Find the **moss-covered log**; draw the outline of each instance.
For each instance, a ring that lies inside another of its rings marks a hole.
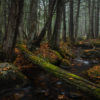
[[[65,84],[69,84],[73,86],[75,86],[76,89],[78,89],[83,92],[89,95],[94,97],[95,98],[97,99],[95,100],[100,100],[100,87],[93,83],[83,78],[73,74],[58,67],[48,62],[47,62],[44,60],[36,56],[34,56],[34,54],[29,51],[21,45],[16,46],[18,47],[21,52],[25,57],[27,59],[31,62],[40,66],[41,67],[46,71],[47,71],[57,77],[64,81]]]

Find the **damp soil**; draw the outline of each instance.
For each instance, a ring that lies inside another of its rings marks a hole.
[[[25,61],[28,62],[23,64],[22,63],[22,68],[19,69],[29,78],[30,82],[30,84],[26,86],[19,89],[13,89],[7,92],[2,96],[0,96],[0,100],[92,100],[92,98],[87,95],[82,93],[78,90],[77,90],[72,86],[68,84],[64,84],[63,81],[62,81],[50,74],[49,74],[39,67],[31,64],[31,66],[30,66],[30,62]],[[75,51],[76,57],[77,58],[73,59],[73,63],[71,67],[67,66],[64,66],[60,65],[58,66],[64,69],[80,76],[84,77],[82,73],[82,72],[86,71],[92,67],[94,65],[99,64],[99,62],[95,60],[93,60],[85,59],[81,58],[81,53],[83,49],[80,47]],[[28,67],[29,65],[30,67]]]

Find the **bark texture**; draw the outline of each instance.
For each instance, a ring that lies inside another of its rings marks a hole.
[[[69,7],[70,5],[70,13],[69,26],[69,37],[72,42],[74,42],[74,29],[73,16],[73,7],[74,5],[73,2],[74,4],[73,0],[69,0],[69,5],[70,3]]]
[[[8,23],[7,28],[4,39],[3,45],[3,49],[4,55],[6,58],[4,58],[8,61],[12,60],[13,58],[14,48],[16,43],[16,39],[18,34],[18,30],[20,23],[20,22],[22,11],[24,0],[12,0],[11,5],[11,6],[8,18]]]
[[[63,12],[62,14],[63,8],[63,1],[61,0],[57,0],[57,4],[56,13],[56,19],[55,23],[54,30],[51,40],[51,48],[56,49],[60,48],[59,47],[60,39],[61,28],[62,16]]]

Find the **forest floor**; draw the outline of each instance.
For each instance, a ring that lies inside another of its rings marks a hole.
[[[0,100],[91,100],[93,99],[89,97],[82,93],[78,90],[74,89],[74,87],[69,85],[70,84],[65,85],[62,81],[55,77],[49,74],[39,67],[40,66],[34,65],[26,60],[17,48],[16,47],[16,51],[17,57],[14,63],[30,80],[31,82],[30,86],[26,86],[25,88],[19,89],[21,90],[14,92],[16,93],[12,93],[9,95],[7,95]],[[100,47],[100,42],[99,42],[96,40],[92,40],[91,42],[87,41],[81,41],[72,48],[72,52],[75,54],[75,58],[71,60],[71,65],[70,67],[68,66],[60,65],[58,66],[66,70],[75,74],[83,77],[91,81],[97,83],[95,84],[100,84]]]

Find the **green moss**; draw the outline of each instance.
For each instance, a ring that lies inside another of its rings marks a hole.
[[[67,66],[71,66],[71,64],[70,60],[64,59],[62,59],[61,65]]]
[[[75,55],[70,51],[72,50],[67,49],[63,49],[61,47],[59,51],[62,56],[66,59],[73,58],[71,59],[75,58]]]
[[[52,52],[54,52],[58,57],[58,58],[62,60],[64,58],[59,54],[61,53],[56,52],[58,51],[52,50]]]
[[[35,56],[30,52],[26,49],[21,46],[23,45],[21,45],[18,47],[27,59],[33,63],[38,65],[51,74],[52,74],[57,77],[64,81],[64,83],[67,83],[74,86],[76,86],[74,87],[86,93],[87,94],[88,92],[88,94],[93,96],[94,97],[98,99],[100,99],[100,95],[99,97],[100,93],[100,87],[97,87],[97,85],[91,82],[90,82],[87,80],[79,76],[73,74],[58,67],[40,58]]]

